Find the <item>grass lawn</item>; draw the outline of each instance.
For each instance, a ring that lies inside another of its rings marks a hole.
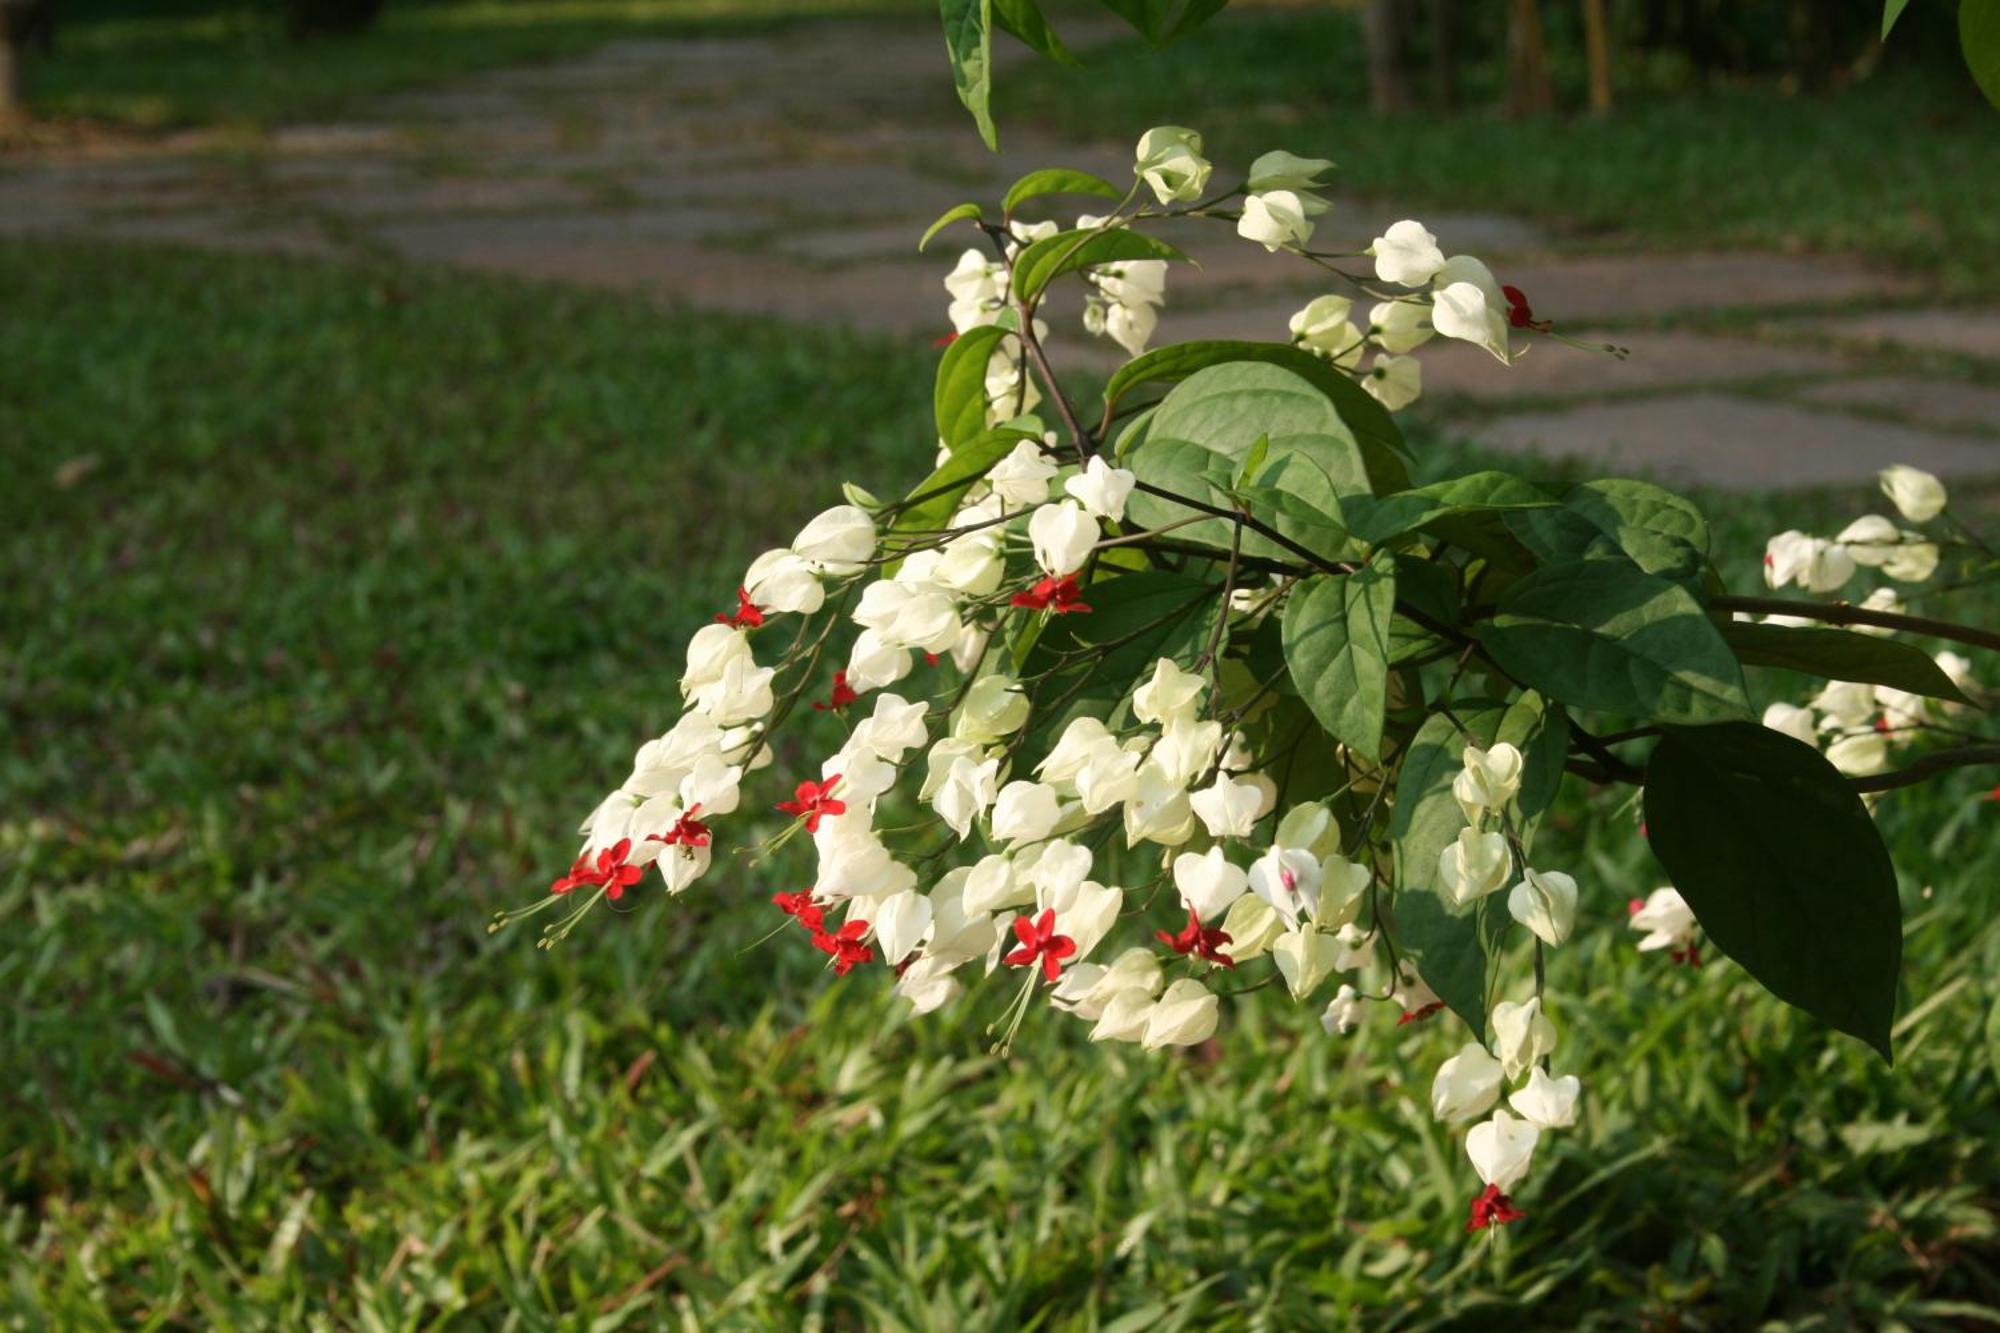
[[[1694,94],[1632,92],[1612,116],[1507,121],[1490,98],[1451,115],[1426,112],[1387,118],[1371,116],[1359,24],[1349,15],[1320,6],[1276,10],[1230,9],[1190,39],[1159,52],[1133,40],[1093,51],[1082,72],[1030,65],[999,79],[1001,119],[1037,119],[1074,133],[1138,133],[1154,123],[1190,124],[1207,134],[1212,156],[1239,174],[1253,156],[1274,147],[1337,160],[1342,190],[1434,210],[1503,212],[1551,219],[1616,244],[1865,252],[1924,273],[1947,295],[1990,296],[2000,291],[2000,117],[1961,70],[1927,68],[1914,50],[1891,43],[1875,77],[1829,98],[1784,94],[1772,83]]]
[[[724,871],[682,901],[595,919],[551,954],[483,928],[495,908],[529,902],[574,851],[568,829],[671,711],[682,637],[724,603],[746,556],[788,535],[850,475],[887,489],[929,458],[927,350],[461,275],[20,241],[0,250],[0,816],[0,903],[15,925],[0,959],[0,1235],[7,1242],[0,1311],[13,1327],[543,1327],[1126,1328],[1549,1326],[1555,1328],[1963,1328],[2000,1310],[2000,1104],[1989,979],[2000,970],[2000,815],[1973,774],[1887,799],[1881,819],[1905,876],[1909,956],[1895,1070],[1764,997],[1726,962],[1691,972],[1633,953],[1623,903],[1656,883],[1627,804],[1580,793],[1543,836],[1585,885],[1584,927],[1550,974],[1587,1110],[1518,1195],[1531,1220],[1483,1244],[1461,1234],[1470,1171],[1419,1102],[1457,1031],[1379,1023],[1338,1041],[1272,990],[1233,1005],[1220,1052],[1157,1056],[1088,1047],[1076,1021],[1037,1016],[1007,1061],[984,1053],[997,990],[952,1016],[906,1022],[879,967],[834,982],[793,939],[765,943],[772,879]],[[1765,533],[1852,513],[1861,494],[1714,509],[1744,587]]]
[[[208,123],[255,128],[362,108],[371,97],[489,68],[581,55],[611,40],[809,17],[891,12],[917,15],[934,24],[934,12],[909,0],[393,0],[373,27],[358,35],[293,42],[284,33],[279,5],[247,0],[64,0],[55,54],[28,53],[25,63],[28,101],[38,116],[90,119],[145,131]]]

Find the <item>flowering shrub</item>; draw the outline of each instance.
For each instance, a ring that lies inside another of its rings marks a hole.
[[[1890,468],[1882,487],[1912,530],[1870,515],[1829,541],[1790,532],[1771,541],[1769,582],[1833,594],[1865,567],[1893,581],[1856,604],[1728,595],[1710,559],[1708,525],[1689,501],[1647,482],[1601,479],[1556,492],[1495,470],[1413,488],[1394,413],[1421,393],[1420,349],[1436,337],[1471,342],[1505,364],[1557,329],[1475,257],[1450,254],[1419,221],[1400,221],[1360,250],[1321,249],[1330,162],[1270,152],[1221,185],[1196,132],[1161,126],[1139,140],[1130,187],[1064,169],[1023,177],[993,215],[966,203],[937,222],[979,233],[944,280],[953,332],[936,375],[936,469],[894,501],[853,485],[784,547],[759,555],[688,645],[680,714],[582,823],[583,850],[532,912],[555,911],[544,945],[646,881],[680,895],[712,869],[717,836],[744,804],[784,816],[750,821],[749,868],[796,838],[812,844],[811,885],[766,884],[753,901],[839,976],[878,974],[919,1014],[959,1002],[990,1007],[1000,1050],[1041,1005],[1089,1025],[1091,1038],[1165,1049],[1215,1038],[1227,995],[1278,983],[1342,1034],[1385,1005],[1397,1022],[1462,1021],[1469,1039],[1434,1072],[1432,1112],[1464,1135],[1475,1174],[1467,1230],[1509,1222],[1540,1137],[1574,1123],[1582,1081],[1562,1064],[1541,964],[1590,916],[1578,879],[1536,852],[1537,829],[1566,777],[1642,786],[1650,842],[1674,884],[1630,905],[1639,947],[1697,966],[1711,944],[1781,997],[1888,1054],[1901,941],[1896,879],[1865,799],[1936,770],[1997,757],[1967,731],[1977,689],[1968,660],[1931,656],[1883,631],[1906,631],[1994,649],[2000,636],[1905,614],[1893,587],[2000,564],[1951,520],[1935,478]],[[1146,228],[1179,217],[1216,219],[1340,285],[1296,313],[1285,342],[1199,342],[1148,350],[1177,251]],[[1084,329],[1128,354],[1087,414],[1050,371],[1043,308],[1058,283],[1084,288]],[[802,705],[840,720],[844,742],[803,769],[772,774],[781,724]],[[1753,713],[1745,668],[1803,670],[1831,682],[1806,703]],[[1062,194],[1106,201],[1071,227],[1022,221],[1022,205]],[[1949,743],[1896,770],[1893,745]]]

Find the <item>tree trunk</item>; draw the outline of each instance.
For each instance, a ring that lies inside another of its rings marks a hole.
[[[1406,19],[1403,0],[1370,0],[1363,19],[1370,84],[1371,110],[1377,114],[1396,114],[1411,110],[1412,102],[1404,61]]]
[[[1553,109],[1554,99],[1548,69],[1538,0],[1513,0],[1508,31],[1509,72],[1506,108],[1509,116],[1544,115]]]
[[[1583,0],[1583,11],[1588,61],[1591,111],[1606,115],[1613,107],[1608,28],[1604,0]]]
[[[1456,56],[1457,0],[1427,0],[1430,32],[1430,96],[1432,107],[1440,112],[1454,109],[1456,88]]]

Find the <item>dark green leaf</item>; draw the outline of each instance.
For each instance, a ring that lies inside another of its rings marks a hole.
[[[1524,821],[1533,821],[1554,802],[1564,777],[1569,741],[1569,727],[1566,712],[1534,691],[1525,691],[1509,703],[1493,734],[1494,743],[1511,743],[1523,753],[1522,782],[1515,803]]]
[[[1092,613],[1051,618],[1022,666],[1021,675],[1038,679],[1032,693],[1037,705],[1023,747],[1026,754],[1043,754],[1071,719],[1087,713],[1110,721],[1135,681],[1149,674],[1155,660],[1171,656],[1186,665],[1204,646],[1219,610],[1219,581],[1206,581],[1167,571],[1148,571],[1093,581],[1084,591]]]
[[[1370,762],[1379,760],[1386,703],[1390,649],[1389,628],[1395,601],[1394,565],[1381,557],[1348,576],[1319,575],[1304,580],[1290,593],[1283,621],[1285,658],[1295,684],[1321,725],[1336,739]]]
[[[1132,260],[1187,260],[1187,256],[1176,247],[1124,226],[1097,230],[1070,230],[1034,242],[1024,248],[1014,262],[1013,283],[1015,295],[1024,301],[1036,300],[1052,281],[1065,274],[1103,264]]]
[[[1076,65],[1077,61],[1057,35],[1034,0],[993,0],[993,18],[997,26],[1015,37],[1040,55],[1062,64]]]
[[[1038,438],[1016,430],[996,429],[975,436],[954,449],[948,458],[909,494],[913,497],[923,497],[901,514],[891,530],[913,532],[941,529],[947,524],[970,486],[1022,442]]]
[[[1156,46],[1163,45],[1176,39],[1197,27],[1225,7],[1227,0],[1102,0],[1104,7],[1123,18],[1149,42]]]
[[[1549,565],[1517,581],[1502,595],[1497,614],[1478,635],[1487,653],[1510,676],[1570,706],[1602,710],[1649,722],[1702,723],[1748,717],[1748,704],[1737,660],[1700,604],[1684,587],[1649,574],[1623,559],[1599,558]]]
[[[1645,571],[1680,582],[1697,581],[1710,551],[1710,536],[1706,520],[1691,502],[1663,488],[1645,482],[1622,479],[1588,481],[1571,488],[1562,497],[1564,505],[1590,521]]]
[[[1554,507],[1555,500],[1531,484],[1504,472],[1482,471],[1423,487],[1382,496],[1360,495],[1342,497],[1342,513],[1352,536],[1377,545],[1421,528],[1438,518],[1475,512]]]
[[[1797,627],[1745,622],[1726,622],[1721,627],[1722,636],[1744,665],[1782,668],[1833,680],[1880,685],[1954,703],[1970,703],[1929,655],[1908,643],[1831,627]]]
[[[1051,168],[1031,172],[1017,180],[1007,192],[1003,201],[1003,210],[1010,215],[1022,203],[1034,198],[1053,194],[1082,195],[1119,199],[1123,197],[1123,191],[1099,177],[1083,171],[1059,168]]]
[[[948,56],[958,97],[972,115],[982,138],[989,148],[997,151],[997,134],[990,111],[992,83],[991,39],[992,35],[992,0],[941,0],[941,11]]]
[[[1902,944],[1900,904],[1893,865],[1863,801],[1815,748],[1752,722],[1671,729],[1652,753],[1643,800],[1651,847],[1715,944],[1778,997],[1867,1042],[1888,1059]]]
[[[1279,458],[1298,452],[1321,470],[1335,491],[1329,496],[1299,492],[1330,510],[1337,510],[1341,496],[1367,493],[1370,485],[1368,469],[1353,432],[1334,403],[1312,381],[1284,367],[1256,361],[1236,361],[1204,367],[1183,379],[1154,410],[1150,434],[1192,441],[1240,463],[1262,439],[1268,458],[1259,483],[1273,486]]]
[[[997,344],[1008,335],[1008,330],[995,324],[973,328],[954,340],[941,357],[934,392],[934,407],[939,438],[953,450],[985,429],[987,412],[986,375],[988,362]]]
[[[1244,341],[1202,341],[1157,348],[1129,362],[1111,377],[1104,394],[1108,408],[1116,405],[1130,390],[1148,383],[1181,381],[1207,368],[1238,362],[1257,362],[1280,367],[1308,381],[1328,399],[1361,452],[1369,481],[1368,489],[1380,495],[1408,488],[1407,451],[1398,428],[1385,408],[1357,384],[1322,359],[1305,350],[1285,344]]]
[[[1908,3],[1908,0],[1885,0],[1881,31],[1882,40],[1887,40],[1895,24]]]
[[[1962,52],[1976,83],[1993,106],[2000,107],[2000,3],[1995,0],[1961,0],[1959,7],[1959,27]]]
[[[953,222],[965,219],[980,220],[984,214],[977,203],[967,202],[955,206],[944,213],[926,229],[919,243],[918,249],[921,253],[938,233]]]

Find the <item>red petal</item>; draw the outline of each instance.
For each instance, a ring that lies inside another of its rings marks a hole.
[[[1014,920],[1012,929],[1014,934],[1021,944],[1031,950],[1039,943],[1034,926],[1025,916],[1017,916]]]

